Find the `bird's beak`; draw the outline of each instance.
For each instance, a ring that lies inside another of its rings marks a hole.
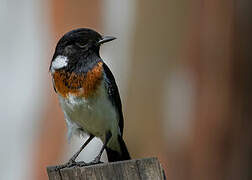
[[[115,37],[111,36],[103,36],[102,38],[98,43],[100,46],[101,44],[117,39]]]

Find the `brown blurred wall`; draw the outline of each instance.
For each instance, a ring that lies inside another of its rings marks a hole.
[[[178,65],[176,61],[179,48],[184,32],[187,9],[187,1],[182,1],[178,2],[169,0],[149,1],[139,0],[137,2],[136,17],[135,21],[136,27],[134,36],[135,38],[132,44],[132,49],[133,53],[131,63],[129,89],[126,100],[126,105],[125,118],[127,122],[125,123],[126,129],[125,133],[129,147],[132,152],[133,156],[138,158],[145,157],[156,156],[159,158],[169,177],[170,171],[170,163],[168,163],[168,155],[166,148],[174,145],[170,144],[168,145],[164,134],[166,129],[163,122],[165,120],[164,113],[168,107],[164,107],[165,101],[165,84],[172,69]]]
[[[126,100],[126,117],[127,121],[125,134],[130,139],[129,143],[130,149],[134,149],[133,153],[135,157],[158,156],[165,167],[168,179],[251,179],[251,159],[252,155],[251,140],[252,135],[251,110],[251,52],[251,29],[252,25],[251,16],[251,2],[247,0],[238,1],[198,0],[182,1],[168,0],[150,1],[138,0],[137,5],[135,40],[132,44],[133,53],[128,96]],[[165,97],[164,86],[165,80],[172,70],[182,67],[191,74],[194,79],[190,83],[194,86],[195,94],[193,101],[193,118],[190,122],[190,134],[185,139],[183,144],[176,144],[176,141],[169,142],[164,136],[169,127],[163,127],[165,121],[170,121],[164,116],[163,107]]]

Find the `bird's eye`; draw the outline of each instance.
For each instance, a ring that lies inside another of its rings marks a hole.
[[[80,43],[76,42],[75,44],[79,47],[82,48],[84,48],[88,45],[84,43]]]

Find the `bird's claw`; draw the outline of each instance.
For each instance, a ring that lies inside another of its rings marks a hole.
[[[60,170],[65,168],[69,168],[77,165],[77,161],[76,163],[75,161],[70,159],[68,162],[62,165],[56,166],[55,170]]]
[[[93,165],[102,163],[104,163],[100,161],[100,157],[96,157],[94,160],[88,163],[87,163],[83,161],[81,161],[77,162],[71,159],[66,163],[62,165],[56,166],[55,169],[56,171],[59,170],[66,168],[69,168],[75,166],[81,167]]]
[[[76,166],[80,167],[87,166],[89,164],[83,161],[79,161],[81,162],[77,162],[76,165]]]
[[[88,163],[88,165],[93,165],[102,163],[104,163],[100,161],[100,157],[98,155],[94,160]]]

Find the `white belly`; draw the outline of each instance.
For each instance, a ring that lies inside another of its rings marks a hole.
[[[105,133],[110,130],[113,135],[117,134],[119,130],[118,125],[118,118],[114,108],[108,98],[104,86],[102,82],[95,97],[89,98],[77,98],[70,95],[69,98],[64,98],[59,95],[60,104],[64,112],[65,118],[67,122],[68,130],[68,134],[69,140],[73,134],[77,134],[81,133],[80,128],[86,133],[91,134],[97,137],[100,137],[103,142],[105,139]]]

